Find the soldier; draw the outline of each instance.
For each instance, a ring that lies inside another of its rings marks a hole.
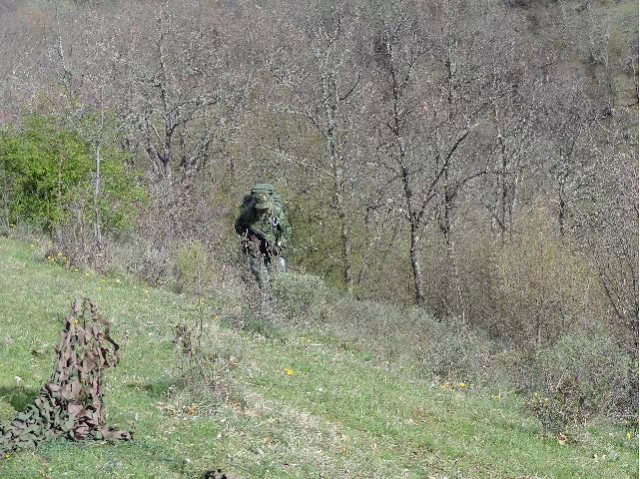
[[[247,256],[249,268],[256,278],[259,286],[263,289],[268,285],[273,271],[285,271],[286,264],[282,253],[291,237],[291,228],[279,200],[279,196],[274,194],[274,187],[270,184],[256,184],[245,198],[235,225],[236,232],[242,237],[244,252]]]

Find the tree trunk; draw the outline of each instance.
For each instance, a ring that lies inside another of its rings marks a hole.
[[[101,144],[99,140],[95,144],[95,154],[96,172],[94,194],[94,201],[95,223],[94,227],[95,231],[96,240],[99,248],[102,244],[101,229],[100,210],[99,203],[101,172],[100,168],[101,164]]]
[[[560,193],[559,202],[559,210],[558,214],[559,228],[559,232],[563,243],[565,239],[565,228],[566,204],[563,196]]]
[[[102,248],[102,237],[99,200],[101,183],[101,144],[105,128],[104,107],[104,89],[102,88],[100,92],[100,119],[99,130],[95,138],[94,143],[95,151],[94,149],[95,165],[95,179],[93,205],[94,206],[95,220],[94,226],[96,242],[99,250]]]
[[[507,165],[507,161],[506,156],[504,150],[504,146],[501,142],[502,152],[501,177],[501,209],[500,213],[501,231],[501,244],[504,245],[505,241],[505,234],[507,226],[507,204],[508,200]]]
[[[558,220],[559,232],[561,239],[564,244],[565,241],[565,224],[567,209],[567,205],[565,195],[565,185],[566,175],[560,179],[558,190]]]
[[[342,248],[341,254],[342,258],[343,280],[350,294],[353,292],[353,277],[350,259],[351,255],[351,244],[349,232],[349,228],[342,190],[342,170],[334,160],[334,196],[335,206],[340,223],[340,227]]]
[[[343,176],[342,159],[337,151],[335,132],[335,120],[336,106],[332,106],[325,100],[325,114],[327,123],[326,136],[326,146],[332,168],[334,187],[334,204],[340,221],[340,225],[342,248],[341,254],[342,260],[343,280],[350,295],[353,293],[353,277],[350,259],[351,253],[351,245],[343,194]],[[324,90],[326,95],[330,91],[328,86],[325,80]]]
[[[64,154],[63,153],[63,146],[59,145],[58,159],[57,178],[57,194],[56,201],[58,213],[60,213],[62,206],[62,170]]]
[[[349,230],[344,205],[341,200],[338,209],[338,215],[340,220],[341,226],[342,257],[343,259],[343,279],[349,293],[353,294],[353,276],[350,262],[351,250],[351,244],[349,234]]]
[[[466,306],[462,294],[462,290],[459,271],[456,259],[455,247],[455,243],[453,239],[449,238],[447,242],[447,254],[452,270],[453,279],[455,284],[456,291],[458,298],[462,323],[465,326],[467,322]]]
[[[415,301],[418,306],[424,304],[424,279],[421,267],[421,261],[419,247],[420,238],[418,226],[415,222],[411,222],[411,235],[410,254],[412,270],[414,279],[415,295]]]
[[[451,211],[453,207],[453,202],[452,195],[446,188],[445,190],[444,218],[440,227],[444,237],[446,246],[447,267],[447,274],[444,294],[446,306],[448,313],[452,312],[461,314],[462,324],[466,324],[466,310],[462,294],[460,277],[455,252],[455,243],[452,237],[452,232]],[[453,301],[454,293],[457,298],[459,310],[453,307],[454,299]]]

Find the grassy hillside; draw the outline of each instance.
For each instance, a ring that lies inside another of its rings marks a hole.
[[[102,277],[80,271],[72,272],[39,259],[34,247],[0,238],[0,420],[9,419],[30,402],[49,375],[60,321],[75,297],[85,295],[95,299],[104,316],[113,322],[112,336],[123,345],[121,365],[107,374],[108,424],[134,430],[134,441],[128,443],[50,444],[0,460],[0,478],[89,478],[98,477],[173,478],[201,477],[202,472],[215,466],[244,478],[385,478],[557,478],[638,477],[638,446],[636,437],[628,438],[626,430],[606,423],[591,426],[571,444],[559,444],[556,439],[540,437],[537,421],[524,412],[522,400],[511,393],[494,396],[468,392],[468,385],[433,384],[392,363],[379,363],[324,336],[290,330],[273,341],[248,332],[238,332],[223,326],[220,315],[206,314],[207,346],[222,357],[219,386],[225,401],[205,392],[193,395],[175,386],[178,375],[172,328],[181,321],[194,322],[198,314],[195,300],[122,279]],[[224,297],[213,301],[222,309]]]

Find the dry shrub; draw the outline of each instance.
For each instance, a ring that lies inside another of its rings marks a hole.
[[[571,330],[582,317],[598,314],[597,299],[593,296],[599,291],[588,265],[573,253],[554,228],[546,219],[549,213],[544,209],[536,209],[531,212],[514,241],[505,246],[498,257],[498,266],[500,290],[499,295],[503,310],[503,320],[499,326],[502,332],[521,345],[534,344],[539,347],[553,342],[565,332]]]
[[[68,203],[65,209],[68,213],[68,217],[57,222],[51,238],[53,243],[50,253],[62,252],[68,260],[68,266],[83,267],[90,267],[102,272],[109,262],[108,249],[104,248],[104,244],[99,244],[95,231],[93,223],[88,220],[87,205],[84,200],[75,200]]]
[[[223,248],[229,241],[232,229],[228,223],[228,214],[231,207],[230,199],[222,192],[220,188],[205,181],[201,183],[188,183],[170,184],[162,181],[150,185],[151,202],[138,218],[136,231],[143,236],[152,240],[157,244],[165,247],[169,244],[178,241],[200,240],[208,250]]]
[[[228,209],[224,195],[220,195],[214,187],[211,192],[203,186],[160,182],[152,184],[150,200],[145,205],[141,205],[134,231],[104,231],[100,242],[96,237],[93,223],[87,220],[87,203],[79,201],[67,204],[68,218],[58,223],[52,235],[52,244],[45,256],[62,252],[68,260],[67,266],[88,267],[100,272],[116,272],[122,274],[132,274],[143,281],[153,284],[173,284],[179,290],[194,288],[196,268],[200,268],[201,284],[209,284],[214,279],[221,281],[225,277],[224,265],[213,262],[213,250],[224,255],[233,249],[227,217]],[[189,259],[189,254],[197,256]]]
[[[87,267],[102,273],[108,271],[113,257],[113,244],[109,241],[103,241],[100,245],[94,237],[86,242],[75,235],[71,228],[65,229],[65,225],[61,225],[60,230],[55,234],[52,246],[47,252],[47,256],[54,256],[62,254],[65,260],[64,266],[71,267]]]
[[[428,336],[424,334],[420,347],[420,357],[422,365],[431,375],[455,381],[465,381],[478,386],[502,386],[508,376],[507,371],[496,360],[496,355],[502,350],[498,345],[479,331],[471,329],[452,322],[439,324]]]
[[[179,291],[194,287],[196,269],[201,267],[200,272],[206,276],[200,285],[214,281],[222,282],[225,277],[225,265],[217,262],[213,258],[232,256],[235,243],[227,218],[229,209],[227,197],[216,188],[202,184],[174,184],[161,180],[150,185],[150,202],[141,209],[136,222],[135,235],[118,245],[118,254],[112,257],[111,269],[131,273],[144,281],[155,284],[173,284]]]
[[[211,268],[209,262],[209,254],[200,240],[193,240],[184,245],[178,247],[174,269],[175,289],[177,292],[188,291],[194,293],[201,293],[211,282],[213,277]]]
[[[288,324],[293,326],[306,325],[317,325],[323,322],[326,312],[328,297],[332,292],[320,278],[314,276],[288,272],[274,275],[272,282],[272,292],[278,312]]]
[[[176,368],[178,375],[176,382],[167,391],[171,397],[171,402],[178,407],[173,410],[190,415],[214,414],[219,408],[222,401],[235,404],[242,403],[243,399],[231,377],[230,371],[239,366],[242,356],[241,347],[231,342],[220,340],[220,334],[214,334],[207,320],[201,322],[202,317],[196,317],[193,322],[177,324],[174,329],[175,334],[173,341],[176,358]]]
[[[176,346],[177,360],[177,369],[180,374],[181,385],[196,388],[201,385],[207,388],[214,387],[215,368],[214,364],[216,355],[214,351],[208,351],[203,347],[202,338],[203,331],[202,325],[196,322],[195,326],[190,326],[184,323],[176,325],[174,330],[175,332],[173,342]]]
[[[368,301],[357,301],[344,295],[339,301],[329,303],[325,313],[325,328],[329,328],[339,334],[352,337],[364,347],[387,359],[405,359],[421,365],[424,375],[471,382],[477,385],[498,383],[506,376],[504,370],[500,370],[495,363],[494,356],[501,348],[487,336],[463,326],[456,320],[438,322],[432,315],[423,309],[414,307],[404,308],[399,306]]]
[[[528,406],[534,412],[546,430],[557,433],[574,424],[582,425],[595,415],[600,414],[629,421],[637,415],[637,404],[634,400],[634,377],[637,377],[637,365],[633,367],[631,358],[617,344],[614,338],[602,326],[592,325],[584,325],[570,333],[563,335],[554,346],[539,352],[534,367],[531,388],[533,392]]]
[[[328,288],[320,278],[308,275],[287,273],[276,276],[273,290],[278,312],[288,325],[312,327],[350,341],[352,348],[369,351],[378,357],[392,360],[399,359],[417,362],[422,366],[424,374],[448,379],[469,381],[477,384],[494,384],[508,375],[497,367],[493,358],[500,348],[485,335],[461,326],[458,321],[439,322],[426,310],[415,307],[405,307],[377,302],[357,300],[345,293]]]
[[[543,208],[534,209],[523,216],[516,228],[516,233],[512,239],[502,244],[488,234],[479,234],[460,245],[463,287],[465,302],[469,310],[468,316],[473,324],[486,330],[505,343],[521,347],[534,348],[551,344],[588,314],[594,316],[603,314],[601,290],[587,263],[573,252],[571,247],[558,233],[556,227],[548,221],[549,212]]]
[[[159,246],[150,240],[141,236],[136,236],[125,243],[119,243],[114,246],[113,260],[108,269],[112,272],[123,274],[131,274],[141,280],[151,284],[166,284],[170,278],[171,271],[173,271],[174,261],[171,249]]]
[[[456,242],[457,263],[459,268],[462,293],[466,317],[469,323],[493,333],[497,337],[499,333],[494,326],[497,317],[501,315],[502,308],[499,300],[500,278],[497,261],[496,259],[501,249],[499,237],[488,228],[484,228],[479,221],[476,221],[469,232],[461,231]]]
[[[454,313],[458,310],[457,299],[452,297],[453,290],[448,287],[452,286],[453,277],[449,277],[450,272],[449,265],[444,237],[439,229],[435,228],[430,228],[425,232],[423,249],[423,268],[425,275],[424,293],[425,295],[425,308],[438,318],[443,319],[457,315]]]
[[[15,224],[3,219],[0,219],[0,236],[4,236],[11,239],[26,242],[33,240],[39,241],[48,240],[48,237],[43,232],[42,225],[30,223],[18,220]]]

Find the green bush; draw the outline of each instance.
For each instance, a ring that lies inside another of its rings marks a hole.
[[[56,225],[66,221],[77,222],[78,215],[89,224],[94,216],[92,183],[95,169],[92,146],[74,130],[45,115],[26,116],[21,125],[0,133],[0,189],[4,194],[3,202],[9,206],[5,214],[10,223],[24,222],[40,226],[46,231],[53,231]],[[125,166],[126,154],[105,142],[102,149],[101,174],[101,191],[99,209],[103,231],[120,232],[130,226],[135,214],[135,203],[143,198],[142,191],[127,174]]]

